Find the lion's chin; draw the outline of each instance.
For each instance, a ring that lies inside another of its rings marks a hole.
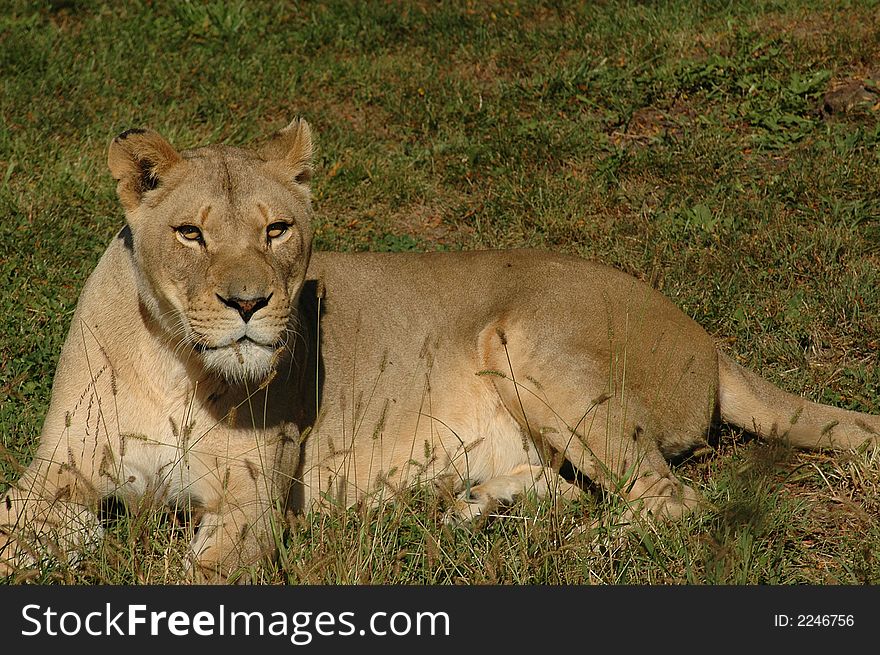
[[[277,349],[271,346],[258,344],[247,339],[243,339],[228,346],[203,350],[201,354],[206,368],[217,373],[230,382],[237,383],[250,382],[259,383],[265,380],[274,369]]]

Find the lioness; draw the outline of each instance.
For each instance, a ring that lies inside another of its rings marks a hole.
[[[311,253],[310,198],[312,139],[307,123],[296,120],[256,151],[215,145],[179,153],[155,131],[128,130],[111,142],[108,158],[127,220],[85,285],[58,365],[51,402],[35,460],[0,503],[4,573],[32,563],[57,546],[72,553],[95,543],[102,533],[97,508],[102,497],[144,498],[196,507],[199,524],[190,548],[194,575],[226,577],[273,551],[276,512],[344,505],[420,480],[449,485],[460,495],[448,514],[452,521],[472,518],[524,491],[573,495],[580,490],[557,473],[564,457],[583,475],[621,495],[637,513],[674,518],[700,504],[699,494],[675,478],[666,461],[703,443],[712,424],[724,420],[756,434],[809,448],[850,448],[878,437],[879,418],[821,405],[784,392],[720,354],[708,334],[661,294],[626,274],[576,258],[529,250],[421,254]]]

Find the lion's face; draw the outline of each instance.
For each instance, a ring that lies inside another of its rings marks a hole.
[[[232,381],[262,381],[272,370],[278,355],[292,337],[290,315],[308,265],[311,237],[308,181],[311,144],[305,122],[295,122],[260,153],[225,147],[208,147],[176,154],[164,140],[149,131],[120,135],[111,147],[110,164],[119,181],[119,195],[127,209],[127,244],[137,265],[140,299],[147,312],[157,321],[168,344],[185,358],[198,357],[206,368]],[[150,150],[132,139],[149,140]]]

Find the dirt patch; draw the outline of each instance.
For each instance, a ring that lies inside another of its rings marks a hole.
[[[357,249],[382,249],[391,246],[391,249],[425,249],[432,245],[458,247],[470,243],[476,231],[472,220],[481,207],[471,210],[454,209],[442,203],[425,200],[393,210],[383,203],[371,204],[368,208],[340,207],[324,207],[321,214],[333,217],[325,226],[320,237],[334,242],[341,239],[340,244]]]
[[[751,27],[758,32],[769,36],[803,42],[807,45],[819,45],[829,36],[842,33],[856,39],[863,39],[873,32],[878,15],[876,11],[859,12],[847,9],[838,11],[830,10],[811,12],[803,12],[799,17],[789,13],[777,15],[770,14],[754,19]]]
[[[402,234],[410,236],[420,241],[425,241],[442,245],[457,245],[470,238],[474,231],[473,227],[468,224],[468,217],[460,216],[453,216],[450,209],[439,204],[416,204],[388,216],[389,230],[392,234]]]
[[[390,137],[391,133],[387,131],[387,127],[390,123],[390,116],[384,109],[376,105],[357,105],[350,100],[326,105],[326,116],[330,119],[342,122],[350,126],[354,130],[360,133],[370,132],[382,137]]]
[[[509,72],[500,70],[499,66],[494,58],[490,58],[482,61],[466,61],[456,62],[451,75],[463,79],[472,81],[476,86],[484,91],[494,89],[503,78],[509,76]]]
[[[644,147],[660,139],[667,138],[680,138],[688,127],[693,124],[697,113],[688,97],[682,96],[675,99],[667,107],[650,106],[640,108],[634,111],[629,120],[623,125],[612,131],[610,136],[613,144],[620,146]]]
[[[823,96],[819,110],[824,117],[864,116],[880,110],[880,71],[874,71],[863,77],[839,80],[833,83],[827,92]]]
[[[384,109],[376,104],[366,103],[357,103],[350,98],[342,99],[325,96],[317,100],[297,105],[297,111],[308,120],[315,130],[324,131],[331,125],[338,126],[342,125],[359,134],[370,133],[378,140],[391,139],[393,135],[389,128],[392,123],[390,116]]]

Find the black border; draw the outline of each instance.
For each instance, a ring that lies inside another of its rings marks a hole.
[[[839,647],[846,644],[869,646],[876,643],[877,608],[880,595],[876,587],[813,586],[739,587],[687,586],[628,587],[598,586],[476,586],[448,587],[384,586],[257,586],[221,587],[193,586],[131,586],[56,587],[22,586],[0,588],[0,642],[8,653],[13,648],[57,648],[72,645],[86,646],[90,653],[148,652],[160,648],[201,647],[220,644],[239,648],[251,642],[265,652],[335,652],[352,647],[387,653],[453,652],[450,648],[473,652],[503,648],[513,653],[600,650],[607,652],[637,648],[673,648],[681,653],[775,646],[813,650],[823,645]],[[267,636],[185,636],[139,634],[135,637],[74,637],[22,636],[22,630],[33,630],[34,624],[23,619],[23,607],[32,604],[58,612],[73,611],[84,613],[103,610],[108,602],[114,611],[126,611],[129,604],[145,604],[148,611],[216,612],[221,604],[229,611],[274,612],[353,613],[359,629],[373,612],[446,612],[449,616],[450,636],[316,636],[306,645],[293,645],[288,638]],[[797,617],[852,616],[852,625],[812,625],[818,620]],[[787,627],[775,627],[777,614],[789,617]]]

